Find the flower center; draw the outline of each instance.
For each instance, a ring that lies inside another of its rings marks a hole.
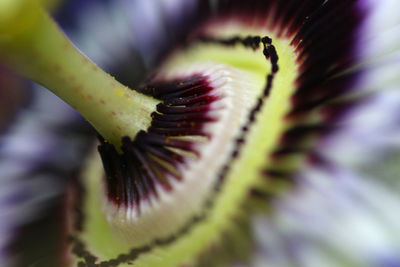
[[[143,87],[140,91],[163,100],[157,107],[157,111],[152,114],[153,121],[147,131],[140,132],[134,140],[124,138],[122,148],[123,154],[119,155],[114,146],[103,141],[99,149],[106,172],[106,189],[108,198],[105,210],[109,223],[121,232],[131,245],[144,245],[156,240],[162,240],[176,234],[197,216],[203,213],[205,203],[216,186],[216,182],[225,178],[230,161],[237,157],[241,147],[245,140],[245,134],[255,119],[256,113],[262,108],[263,98],[267,97],[272,83],[272,75],[269,76],[267,85],[259,101],[257,101],[256,90],[242,91],[244,87],[256,87],[244,72],[236,70],[224,64],[194,64],[182,74],[180,70],[163,72],[155,81]],[[170,77],[180,77],[171,81]],[[188,78],[181,77],[188,74]],[[162,226],[157,224],[161,220]]]
[[[112,145],[103,140],[99,149],[106,172],[104,187],[103,210],[110,226],[110,234],[119,240],[123,240],[124,246],[137,248],[156,245],[169,246],[177,240],[185,240],[194,234],[198,239],[203,234],[210,237],[217,234],[219,227],[207,229],[210,222],[225,227],[229,225],[229,217],[237,214],[231,207],[237,207],[246,198],[248,193],[264,176],[265,160],[268,154],[273,151],[279,139],[279,135],[287,126],[283,118],[290,107],[288,98],[294,89],[294,82],[297,71],[292,49],[286,41],[278,41],[278,48],[269,37],[253,35],[243,37],[235,33],[228,37],[215,38],[213,34],[205,33],[194,39],[189,47],[171,56],[164,64],[156,76],[139,91],[162,100],[152,118],[151,126],[137,135],[135,139],[124,138],[120,155]],[[278,72],[278,59],[289,64]],[[229,55],[239,50],[236,63]],[[285,77],[280,75],[285,68],[288,72]],[[197,251],[199,243],[191,249]],[[205,60],[204,53],[211,55]],[[239,33],[244,29],[234,29]],[[99,248],[98,243],[93,246]]]
[[[184,264],[194,264],[201,255],[210,251],[214,244],[221,247],[243,244],[243,228],[238,224],[248,221],[252,200],[269,198],[292,186],[292,175],[304,160],[304,156],[312,147],[315,135],[326,128],[322,122],[330,118],[330,102],[342,94],[345,88],[336,77],[348,62],[348,45],[355,23],[344,8],[344,17],[329,23],[332,16],[321,17],[320,13],[331,5],[341,9],[330,1],[325,5],[317,1],[300,3],[298,10],[292,2],[286,10],[283,1],[276,5],[258,2],[254,6],[245,4],[246,10],[226,7],[221,3],[220,17],[213,16],[193,31],[182,46],[177,48],[157,71],[157,75],[141,91],[163,100],[152,117],[151,126],[133,139],[124,139],[122,150],[124,154],[120,155],[103,142],[100,149],[106,170],[105,186],[99,185],[98,176],[103,168],[98,162],[91,165],[97,176],[88,174],[87,186],[90,190],[85,206],[87,221],[79,239],[88,246],[80,249],[96,254],[98,262],[114,266],[131,261],[138,265],[153,266],[178,266]],[[340,37],[328,34],[320,25],[338,26],[338,21],[349,22],[349,31],[344,28]],[[329,50],[333,54],[317,53],[333,42],[339,46]],[[97,207],[100,202],[104,203],[103,215]],[[226,232],[233,242],[224,242]],[[214,82],[220,79],[227,79],[222,85]],[[97,196],[99,191],[107,193],[101,197]],[[246,12],[261,15],[245,16]],[[309,17],[315,11],[315,16]]]

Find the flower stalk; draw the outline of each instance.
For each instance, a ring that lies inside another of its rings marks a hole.
[[[80,52],[66,37],[40,4],[35,1],[25,1],[28,5],[20,5],[20,10],[14,11],[13,15],[0,18],[0,60],[13,70],[34,81],[46,87],[73,107],[85,117],[107,141],[119,147],[122,136],[134,137],[140,130],[147,129],[151,120],[151,115],[159,101],[153,98],[139,93],[121,84],[108,74],[103,71]]]

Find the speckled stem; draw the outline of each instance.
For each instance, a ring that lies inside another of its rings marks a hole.
[[[130,89],[116,81],[113,77],[104,72],[74,47],[44,10],[39,6],[35,6],[27,14],[23,14],[12,25],[23,24],[23,27],[12,27],[0,29],[0,60],[8,66],[22,75],[43,85],[68,103],[83,115],[105,139],[119,147],[121,137],[126,136],[134,137],[139,130],[145,129],[149,126],[151,119],[150,115],[154,110],[159,101]],[[29,22],[19,23],[27,17],[29,17]]]

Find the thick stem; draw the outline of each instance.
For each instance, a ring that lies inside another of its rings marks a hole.
[[[159,101],[130,89],[116,81],[113,77],[104,72],[86,57],[79,52],[62,33],[54,22],[42,8],[36,7],[29,11],[29,25],[23,28],[0,34],[0,58],[8,66],[26,77],[35,81],[45,86],[81,113],[96,129],[105,139],[119,147],[121,137],[126,136],[134,137],[140,129],[147,129],[151,120],[151,115]]]

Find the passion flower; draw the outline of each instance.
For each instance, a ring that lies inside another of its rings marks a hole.
[[[339,266],[353,264],[362,266],[369,263],[378,265],[388,258],[396,263],[392,253],[387,256],[379,251],[364,262],[336,248],[334,243],[325,242],[324,235],[306,229],[313,212],[324,215],[319,205],[298,221],[299,230],[295,231],[296,212],[305,207],[289,197],[297,190],[300,199],[312,207],[322,200],[320,193],[328,195],[327,206],[337,195],[344,201],[349,197],[339,177],[352,182],[354,177],[334,170],[340,166],[330,153],[322,150],[319,144],[338,144],[337,133],[347,126],[341,123],[377,88],[363,88],[370,75],[364,64],[372,64],[364,59],[371,56],[361,48],[370,36],[362,31],[374,15],[374,3],[361,1],[299,1],[199,2],[189,26],[179,28],[181,32],[168,42],[153,45],[152,50],[165,52],[161,59],[156,52],[147,65],[158,65],[136,85],[112,63],[109,68],[113,74],[136,90],[130,90],[108,76],[76,51],[56,29],[41,10],[37,8],[38,23],[25,33],[6,32],[14,37],[1,43],[9,53],[1,55],[9,66],[47,86],[75,107],[92,123],[99,133],[101,162],[97,154],[89,161],[80,181],[86,187],[86,195],[77,197],[77,188],[71,190],[75,194],[67,216],[75,222],[69,232],[69,246],[73,264],[80,266],[127,266],[131,264],[147,266],[218,266],[235,263],[283,266],[287,263],[310,266],[307,253],[300,249],[292,255],[288,252],[292,247],[276,237],[281,228],[294,235],[285,238],[296,238],[296,233],[309,233],[309,238],[316,237],[328,244],[315,252],[319,256],[332,250],[327,258]],[[309,201],[303,187],[319,189],[316,200]],[[338,216],[350,224],[359,221],[344,209]],[[355,255],[365,255],[374,242],[367,238],[365,249],[359,249]],[[336,224],[329,225],[312,220],[317,229],[334,229]],[[280,250],[270,242],[277,239],[284,247]],[[359,203],[347,202],[347,207],[358,207]],[[333,188],[330,197],[326,190],[329,184]],[[285,207],[294,209],[293,213],[285,213]],[[339,179],[336,183],[331,180],[331,173]],[[263,214],[267,211],[271,211],[273,219]],[[49,51],[57,52],[57,57],[49,56]],[[31,45],[18,46],[28,40]],[[399,203],[389,199],[385,203]]]

